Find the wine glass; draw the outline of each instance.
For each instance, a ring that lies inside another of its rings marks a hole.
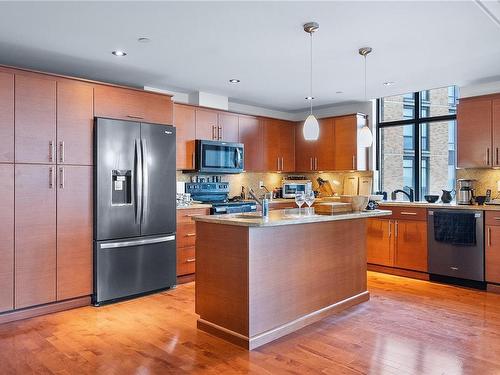
[[[313,214],[312,213],[311,207],[315,200],[315,195],[313,190],[306,192],[305,197],[305,202],[308,206],[308,210],[309,214]]]
[[[299,213],[300,215],[301,208],[305,201],[305,196],[304,192],[300,191],[297,191],[295,195],[295,201],[297,205],[299,208]]]

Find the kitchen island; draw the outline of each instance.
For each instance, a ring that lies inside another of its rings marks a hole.
[[[251,213],[194,217],[196,224],[196,311],[199,316],[197,326],[202,330],[250,350],[290,333],[334,313],[368,300],[366,277],[366,218],[390,215],[392,211],[380,210],[330,215],[299,215],[288,210],[271,211],[268,220]]]

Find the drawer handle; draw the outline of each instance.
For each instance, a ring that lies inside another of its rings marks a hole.
[[[494,217],[494,220],[500,220],[500,217]]]
[[[196,233],[188,233],[184,235],[187,237],[192,237],[196,236]]]
[[[196,261],[196,259],[194,258],[189,258],[191,259],[186,259],[187,264],[188,263],[192,263]]]
[[[184,217],[192,217],[196,215],[197,214],[188,214],[184,215]]]
[[[417,215],[417,213],[415,212],[408,212],[402,211],[401,214],[404,215]]]
[[[143,116],[131,115],[127,115],[128,118],[138,119],[142,119],[144,118]]]

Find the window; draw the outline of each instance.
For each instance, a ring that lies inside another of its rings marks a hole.
[[[416,199],[422,199],[425,194],[440,194],[442,189],[454,189],[455,179],[456,106],[458,91],[454,86],[383,98],[378,100],[378,154],[377,162],[380,173],[380,190],[390,192],[399,189],[414,189]],[[400,194],[399,199],[404,198]]]

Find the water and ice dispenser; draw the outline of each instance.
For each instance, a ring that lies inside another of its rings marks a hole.
[[[132,204],[132,174],[131,170],[112,170],[112,205],[128,205]]]

